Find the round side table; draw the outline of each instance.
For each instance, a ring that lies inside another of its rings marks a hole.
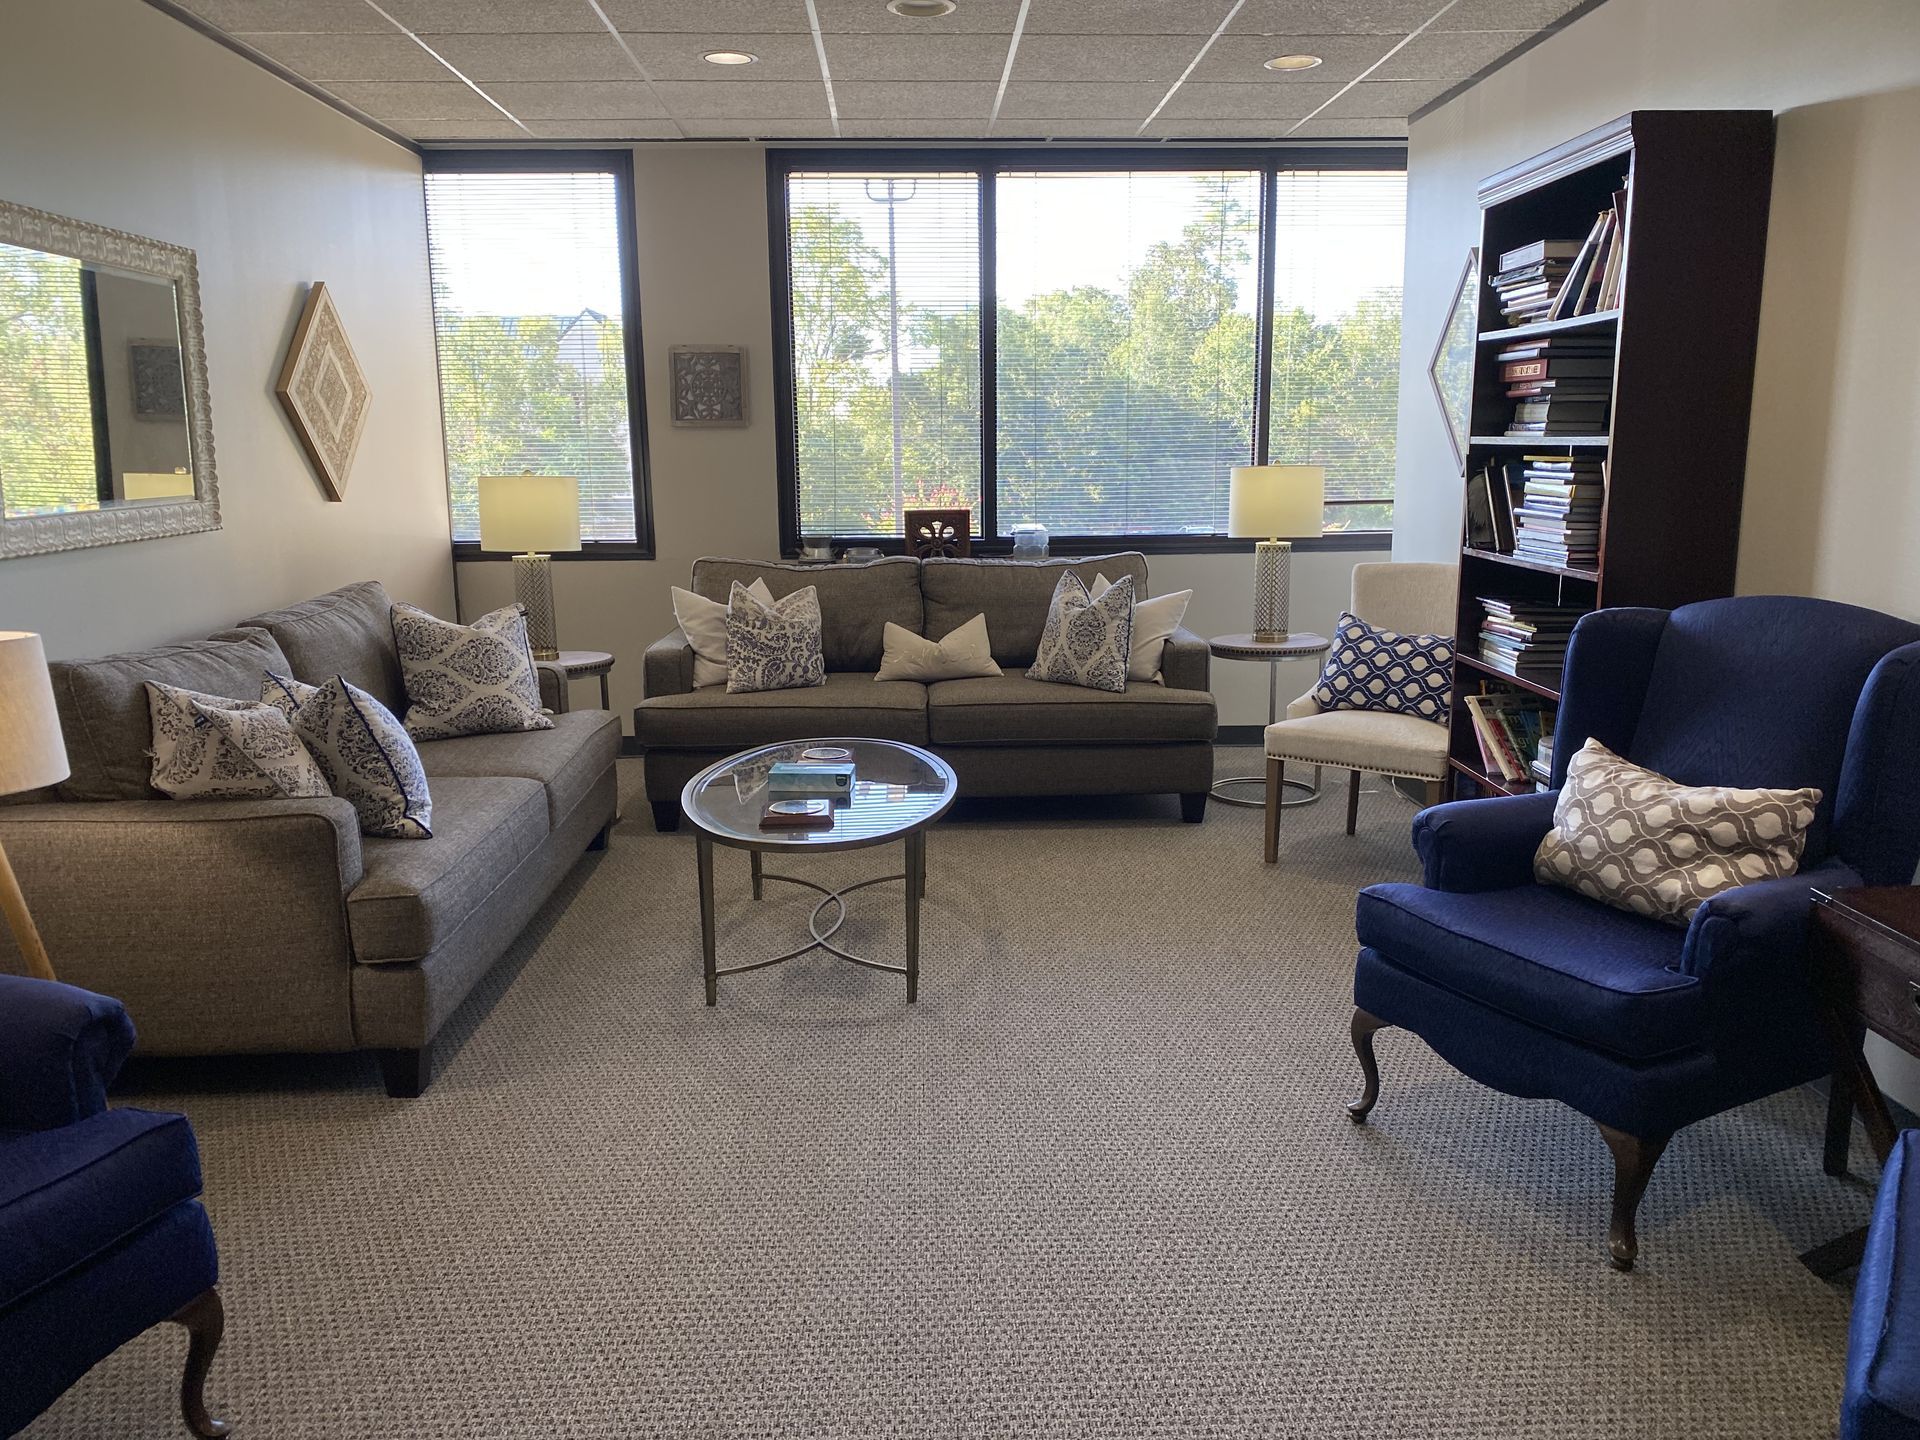
[[[569,681],[580,678],[597,677],[600,685],[603,709],[611,710],[609,676],[616,659],[611,653],[587,650],[561,650],[556,661],[564,670]]]
[[[1291,632],[1281,641],[1263,641],[1248,633],[1213,636],[1208,643],[1212,656],[1220,659],[1268,663],[1269,669],[1268,726],[1277,721],[1278,665],[1284,660],[1322,654],[1330,648],[1330,640],[1312,632]],[[1250,808],[1264,808],[1265,775],[1223,777],[1215,781],[1210,791],[1213,798],[1226,804]],[[1299,798],[1280,800],[1283,806],[1309,805],[1320,797],[1319,785],[1289,778],[1282,781],[1282,786],[1302,792]],[[1243,798],[1233,793],[1235,787],[1258,786],[1261,793],[1254,798]]]

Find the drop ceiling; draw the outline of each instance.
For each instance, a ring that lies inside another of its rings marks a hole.
[[[1599,0],[963,0],[943,19],[901,19],[876,0],[157,0],[153,2],[308,88],[409,141],[517,143],[707,139],[914,140],[1264,140],[1405,137],[1409,116],[1589,9]],[[1320,56],[1321,65],[1288,74],[1265,69],[1264,61],[1289,53]],[[754,63],[722,68],[702,58],[722,49],[752,53]]]

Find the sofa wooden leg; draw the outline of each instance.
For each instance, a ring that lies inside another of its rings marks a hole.
[[[1358,769],[1351,771],[1348,792],[1346,823],[1346,834],[1351,837],[1356,833],[1357,815],[1361,783],[1361,773]]]
[[[1198,792],[1183,792],[1180,796],[1182,820],[1188,823],[1197,824],[1204,820],[1209,796],[1207,791],[1203,790]]]
[[[650,801],[656,830],[660,833],[669,833],[677,831],[681,816],[680,806],[678,800]]]
[[[1281,758],[1268,757],[1266,769],[1264,822],[1264,860],[1268,865],[1277,863],[1279,827],[1283,806],[1285,763]]]
[[[1610,1263],[1616,1270],[1631,1271],[1637,1256],[1636,1215],[1652,1173],[1671,1136],[1649,1138],[1634,1136],[1596,1121],[1597,1127],[1614,1158],[1615,1180],[1608,1241]]]
[[[590,852],[603,852],[607,850],[609,845],[612,822],[605,825],[590,840],[586,848]]]
[[[224,1333],[224,1307],[218,1288],[209,1288],[173,1315],[170,1322],[183,1326],[188,1333],[189,1346],[181,1383],[180,1400],[184,1420],[194,1435],[210,1440],[227,1435],[231,1427],[228,1422],[211,1416],[205,1402],[205,1383]]]
[[[433,1048],[430,1044],[410,1049],[382,1049],[375,1052],[380,1065],[387,1093],[392,1098],[418,1098],[431,1084],[433,1068]]]
[[[1361,1096],[1348,1104],[1347,1111],[1354,1124],[1364,1124],[1379,1098],[1379,1076],[1372,1035],[1379,1029],[1388,1023],[1362,1009],[1356,1008],[1351,1021],[1350,1032],[1353,1046],[1363,1074],[1363,1090]]]

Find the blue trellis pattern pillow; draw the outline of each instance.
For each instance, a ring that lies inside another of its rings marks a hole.
[[[391,610],[391,624],[409,703],[404,724],[415,740],[437,740],[477,734],[514,733],[554,728],[542,708],[538,676],[528,640],[524,607],[517,603],[484,614],[470,626],[445,621],[413,606],[396,603]]]
[[[1124,575],[1094,598],[1075,571],[1064,571],[1056,585],[1033,665],[1026,672],[1028,679],[1068,684],[1110,692],[1124,692],[1127,686],[1134,620],[1134,580]]]
[[[333,793],[352,803],[364,834],[392,838],[431,838],[431,800],[426,776],[417,751],[403,724],[372,696],[338,676],[318,688],[268,671],[263,682],[263,699],[286,713],[325,777]]]
[[[1451,638],[1432,634],[1405,634],[1377,628],[1344,611],[1339,618],[1333,645],[1311,697],[1325,710],[1348,709],[1401,713],[1444,725],[1450,711],[1450,675],[1455,646]]]
[[[725,623],[728,694],[815,687],[826,683],[823,649],[823,624],[816,586],[805,586],[767,605],[736,580],[732,585]]]

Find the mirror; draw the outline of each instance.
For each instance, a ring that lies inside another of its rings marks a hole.
[[[217,529],[219,518],[195,259],[193,251],[0,201],[0,558]]]

